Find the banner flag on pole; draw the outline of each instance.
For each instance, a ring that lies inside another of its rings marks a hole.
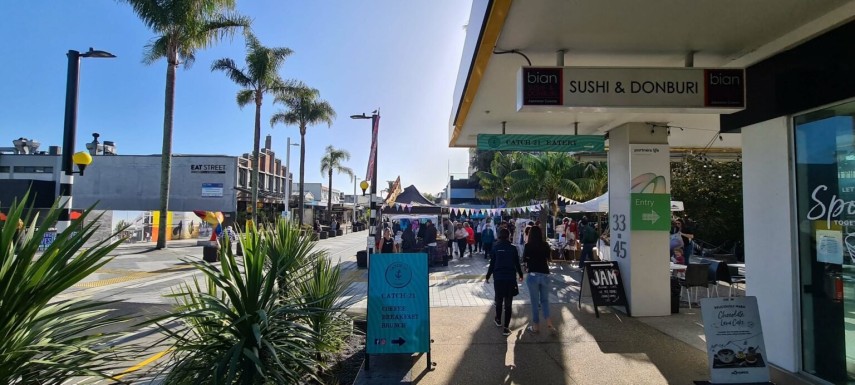
[[[388,192],[386,200],[387,203],[393,203],[402,191],[401,186],[400,176],[399,175]]]
[[[379,126],[379,122],[380,118],[379,114],[375,113],[372,117],[373,118],[372,137],[371,146],[369,156],[369,160],[366,181],[373,182],[373,177],[374,165],[376,161],[377,153],[377,145]],[[376,191],[380,190],[375,187],[372,188]]]

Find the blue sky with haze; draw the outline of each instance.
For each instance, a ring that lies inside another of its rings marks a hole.
[[[414,184],[424,192],[437,193],[445,186],[449,162],[452,174],[467,171],[467,151],[448,148],[448,123],[471,0],[400,1],[396,0],[346,1],[238,0],[238,12],[253,18],[253,30],[265,46],[289,46],[295,53],[287,60],[281,75],[314,86],[339,114],[332,127],[311,127],[307,133],[306,182],[327,181],[319,172],[319,161],[327,144],[350,151],[352,158],[348,163],[362,180],[366,174],[371,121],[349,119],[349,115],[381,109],[379,176],[381,181],[401,175],[403,185]],[[135,16],[128,5],[109,0],[55,1],[0,1],[1,27],[5,57],[0,63],[3,85],[0,89],[0,147],[11,146],[11,140],[22,136],[41,141],[43,147],[61,145],[67,63],[65,53],[68,49],[87,50],[89,46],[117,54],[117,59],[83,59],[81,66],[77,145],[79,151],[95,131],[101,134],[100,140],[115,140],[120,154],[160,154],[161,144],[166,61],[147,66],[141,63],[143,48],[154,35]],[[229,56],[242,66],[245,53],[243,38],[239,35],[198,53],[194,67],[177,73],[174,153],[238,155],[252,150],[254,107],[240,109],[234,101],[238,87],[222,73],[209,71],[213,60]],[[284,159],[287,135],[299,142],[298,128],[279,125],[272,129],[267,122],[276,108],[269,97],[262,108],[262,136],[272,133],[276,154]],[[334,176],[334,188],[350,192],[353,186],[347,176]],[[299,165],[299,152],[292,151],[291,165],[296,175]]]

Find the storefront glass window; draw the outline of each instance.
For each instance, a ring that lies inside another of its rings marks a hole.
[[[798,235],[802,330],[803,370],[834,384],[855,384],[855,119],[855,102],[850,102],[795,117],[796,186],[798,203]]]

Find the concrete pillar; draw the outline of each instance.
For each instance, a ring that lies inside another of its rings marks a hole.
[[[632,316],[659,316],[670,315],[669,233],[670,224],[670,153],[666,127],[654,127],[647,123],[627,123],[609,131],[608,167],[609,171],[609,216],[611,251],[611,260],[618,261],[630,306]]]

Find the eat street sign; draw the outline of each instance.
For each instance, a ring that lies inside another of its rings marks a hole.
[[[664,231],[670,231],[670,194],[631,193],[630,199],[631,229],[635,230]]]

